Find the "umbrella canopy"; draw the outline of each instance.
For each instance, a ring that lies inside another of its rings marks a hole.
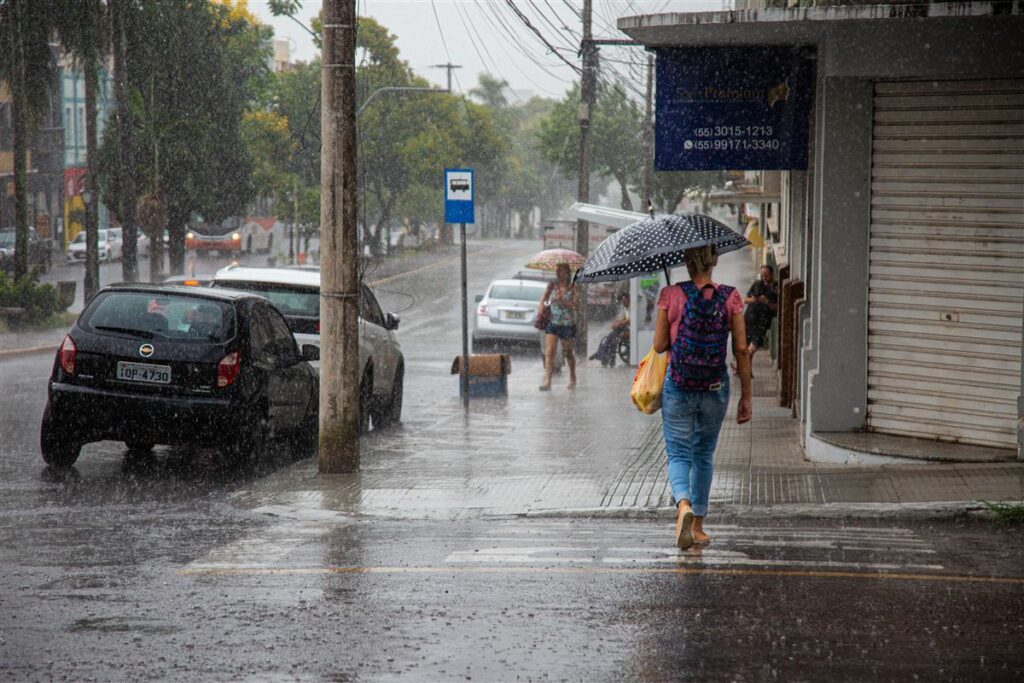
[[[662,214],[646,218],[611,235],[603,241],[576,274],[574,280],[583,283],[621,280],[672,268],[683,263],[686,249],[711,245],[721,254],[741,248],[751,243],[746,238],[719,221],[702,214]]]
[[[578,270],[584,263],[586,257],[572,250],[561,248],[545,249],[530,259],[525,265],[526,268],[547,271],[555,271],[558,265],[568,265],[571,270]]]

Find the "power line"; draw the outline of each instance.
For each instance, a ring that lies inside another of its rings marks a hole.
[[[556,56],[573,70],[576,74],[582,74],[581,68],[569,61],[558,52],[544,36],[516,6],[512,0],[505,0],[505,4],[510,8],[527,28],[536,35],[539,40]]]
[[[447,58],[448,64],[450,67],[452,62],[450,53],[445,39],[443,30],[437,12],[434,0],[430,0],[430,2],[433,13],[441,41]],[[463,92],[459,81],[457,75],[455,75],[455,81],[460,94]],[[452,73],[451,68],[448,72],[450,81]],[[449,84],[449,90],[451,90],[450,83]]]
[[[497,32],[504,32],[512,45],[528,59],[536,65],[550,77],[563,83],[570,84],[568,80],[551,72],[552,65],[546,64],[538,60],[534,53],[523,47],[523,39],[509,25],[499,10],[500,5],[495,5],[491,3],[483,3],[482,5],[487,11],[483,13],[485,19]],[[513,60],[513,64],[517,64],[517,60]]]

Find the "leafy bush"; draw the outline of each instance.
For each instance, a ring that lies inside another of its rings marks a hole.
[[[34,268],[29,273],[16,280],[0,272],[0,309],[7,308],[22,309],[21,313],[10,316],[11,322],[16,325],[42,323],[63,310],[56,288],[52,285],[38,283],[38,270]]]

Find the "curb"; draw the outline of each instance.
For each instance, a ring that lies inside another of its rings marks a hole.
[[[745,519],[850,519],[925,520],[960,518],[970,516],[988,517],[992,515],[980,501],[943,501],[939,502],[891,503],[836,503],[757,506],[727,504],[717,505],[712,504],[711,513],[716,518]],[[601,518],[674,520],[675,509],[670,507],[648,508],[616,508],[600,507],[542,510],[527,512],[520,517],[543,519],[576,518]]]
[[[23,348],[18,349],[0,350],[0,360],[44,353],[55,352],[58,347],[55,345],[40,346]]]

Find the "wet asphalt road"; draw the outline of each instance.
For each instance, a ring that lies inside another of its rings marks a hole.
[[[598,680],[1020,680],[1024,675],[1024,529],[975,520],[896,523],[874,520],[715,520],[710,548],[680,554],[671,547],[671,526],[655,520],[483,518],[459,522],[257,512],[231,496],[259,480],[267,482],[305,454],[274,448],[254,472],[225,471],[213,453],[159,450],[154,460],[132,461],[119,443],[89,445],[73,472],[59,476],[43,469],[36,438],[51,357],[31,356],[0,362],[0,678],[15,680]],[[458,337],[454,263],[383,283],[377,290],[384,306],[402,313],[402,343],[411,369],[449,361]],[[512,272],[534,245],[503,245],[472,264],[470,297],[492,277]],[[411,421],[431,407],[431,384],[410,382],[406,416]],[[515,360],[524,373],[540,371],[534,356]]]

